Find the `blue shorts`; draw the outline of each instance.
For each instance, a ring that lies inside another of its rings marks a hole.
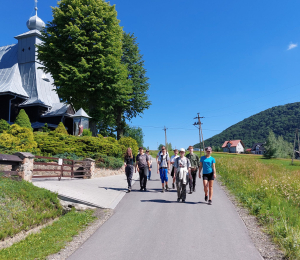
[[[161,182],[163,183],[168,181],[168,172],[167,168],[161,168],[159,169],[160,173]]]

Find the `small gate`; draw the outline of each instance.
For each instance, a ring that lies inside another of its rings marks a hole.
[[[51,157],[35,156],[33,174],[32,178],[44,178],[57,177],[59,181],[63,177],[78,178],[91,177],[91,163],[88,161],[84,161],[67,159]],[[45,174],[36,174],[39,172],[45,172]],[[54,174],[48,174],[53,173]]]

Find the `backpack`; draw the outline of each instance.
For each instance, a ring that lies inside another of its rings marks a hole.
[[[160,166],[162,164],[164,159],[163,158],[163,154],[161,154],[160,157],[160,163],[161,161]],[[168,162],[167,164],[168,160],[167,160],[169,156],[168,155],[166,152],[166,159],[165,157],[166,164],[168,167]],[[169,159],[170,161],[170,158]]]

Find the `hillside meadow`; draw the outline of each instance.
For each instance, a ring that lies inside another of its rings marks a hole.
[[[273,239],[284,252],[287,259],[300,259],[300,165],[300,161],[295,160],[293,165],[291,165],[291,160],[283,159],[265,159],[261,156],[257,155],[217,153],[211,154],[216,160],[217,179],[219,179],[243,205],[249,209],[250,213],[256,216],[259,221],[263,226],[265,231],[270,234]],[[155,157],[158,151],[151,151],[151,154]],[[170,156],[174,153],[170,151]]]

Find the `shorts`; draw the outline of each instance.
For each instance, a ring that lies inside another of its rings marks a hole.
[[[208,174],[203,174],[203,180],[208,180],[209,181],[214,180],[214,173],[213,172]]]
[[[171,177],[175,178],[174,177],[174,168],[173,166],[171,173]]]
[[[161,182],[163,183],[168,181],[168,172],[167,168],[161,168],[159,169],[160,173]]]

